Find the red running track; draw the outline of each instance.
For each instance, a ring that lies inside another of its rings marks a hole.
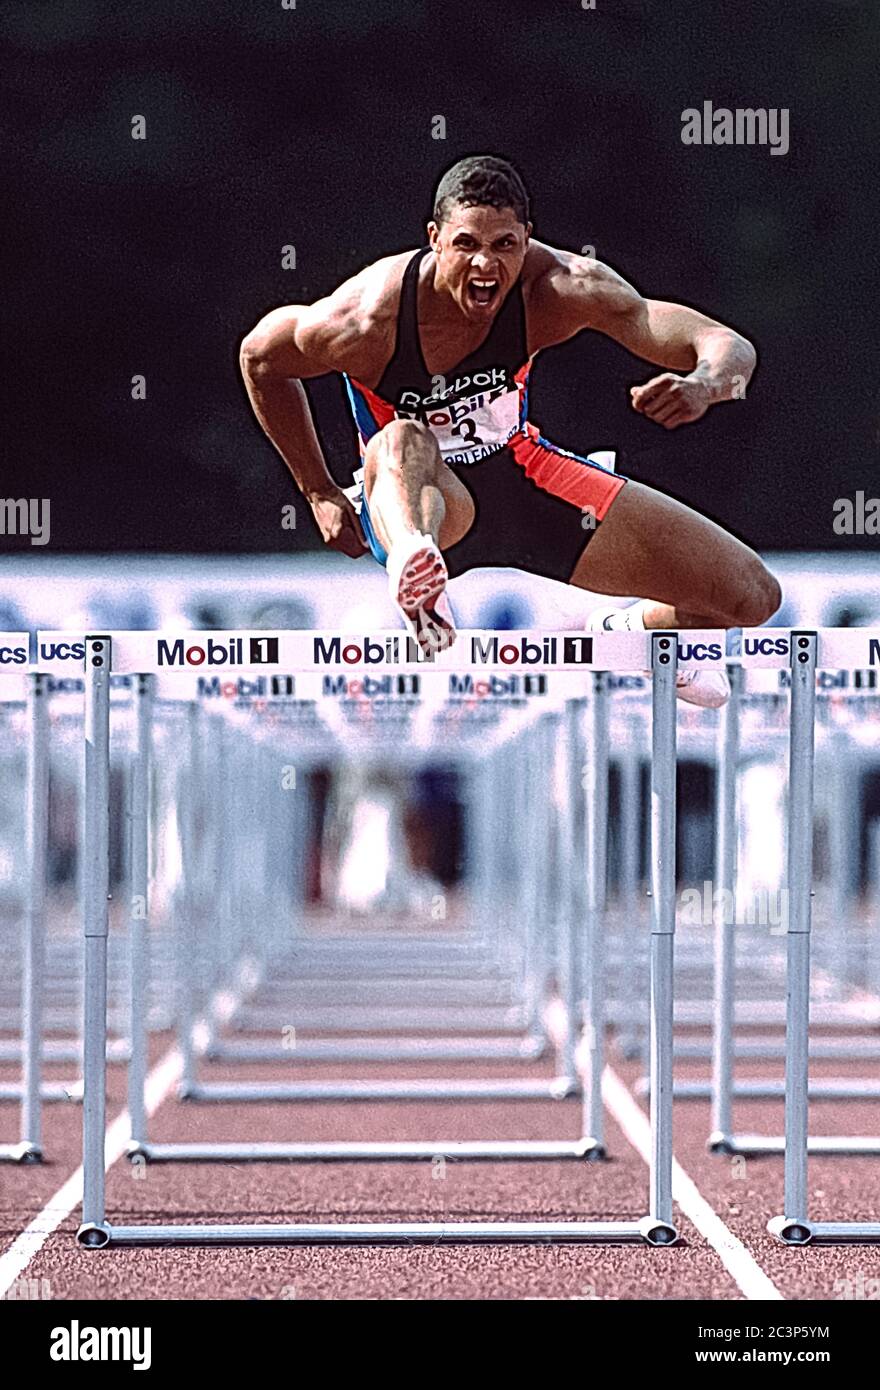
[[[743,1299],[746,1294],[703,1233],[679,1211],[682,1242],[677,1248],[565,1246],[141,1249],[83,1252],[73,1240],[80,1214],[73,1210],[22,1271],[57,1299]],[[545,1219],[633,1218],[646,1210],[647,1167],[613,1118],[608,1127],[609,1162],[601,1163],[503,1164],[433,1163],[303,1165],[225,1164],[133,1166],[121,1158],[108,1173],[107,1204],[109,1219],[136,1222]],[[214,1140],[574,1138],[578,1131],[578,1102],[416,1103],[274,1105],[182,1104],[169,1097],[149,1126],[153,1140]],[[682,1100],[675,1105],[676,1158],[715,1212],[785,1299],[835,1299],[880,1296],[880,1248],[784,1248],[767,1236],[766,1221],[781,1210],[782,1159],[733,1160],[707,1154],[708,1103]],[[81,1107],[57,1103],[45,1107],[45,1147],[50,1160],[39,1167],[0,1167],[0,1259],[79,1165]],[[880,1218],[880,1158],[812,1158],[810,1165],[811,1216],[839,1220]],[[359,1075],[370,1077],[543,1075],[547,1064],[508,1063],[360,1066]],[[880,1134],[880,1102],[814,1103],[811,1126],[825,1133]],[[353,1075],[351,1065],[210,1067],[211,1078],[340,1078]],[[735,1108],[738,1129],[772,1133],[782,1129],[781,1103],[742,1101]],[[124,1070],[110,1067],[109,1120],[124,1105]],[[867,1065],[815,1064],[814,1076],[864,1074]],[[0,1140],[16,1139],[16,1107],[0,1107]],[[629,1086],[642,1068],[613,1057],[614,1070]],[[780,1074],[778,1065],[743,1063],[744,1075]],[[705,1064],[679,1063],[679,1077],[705,1075]],[[169,1039],[153,1039],[154,1060],[169,1047]],[[70,1076],[70,1070],[55,1067],[48,1077]]]

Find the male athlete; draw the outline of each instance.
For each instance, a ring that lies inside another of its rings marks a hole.
[[[546,440],[529,417],[528,377],[535,354],[591,328],[665,370],[629,391],[633,408],[667,430],[699,420],[711,406],[741,396],[757,362],[753,347],[740,334],[688,307],[644,297],[605,264],[532,240],[527,192],[511,164],[491,155],[462,159],[445,174],[437,189],[427,248],[392,255],[369,266],[315,305],[282,307],[266,315],[243,341],[240,362],[254,412],[308,501],[326,544],[354,558],[368,550],[387,568],[392,598],[424,650],[454,641],[454,620],[445,591],[447,580],[477,566],[511,566],[600,593],[647,596],[630,608],[598,610],[589,621],[593,628],[619,629],[757,626],[768,620],[782,601],[779,584],[752,550],[678,501]],[[329,475],[301,381],[333,371],[343,373],[359,437],[362,467],[346,492]],[[709,672],[679,673],[679,695],[693,703],[715,707],[728,697],[726,676]]]

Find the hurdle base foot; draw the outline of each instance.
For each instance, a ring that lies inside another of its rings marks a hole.
[[[655,1217],[649,1215],[641,1219],[639,1224],[640,1233],[647,1244],[656,1247],[670,1247],[678,1244],[680,1239],[679,1233],[673,1224],[662,1221]]]
[[[43,1163],[43,1150],[38,1144],[28,1141],[23,1141],[17,1145],[0,1146],[0,1162],[23,1165]]]
[[[721,1131],[713,1131],[707,1141],[707,1151],[713,1155],[730,1157],[737,1153],[737,1148],[733,1137]]]
[[[811,1243],[813,1235],[811,1224],[807,1221],[782,1216],[771,1219],[767,1224],[767,1231],[783,1244],[794,1246],[803,1246]]]
[[[106,1248],[109,1244],[111,1239],[111,1232],[109,1224],[105,1222],[99,1223],[90,1222],[81,1224],[77,1232],[76,1238],[79,1245],[86,1249],[94,1250]]]

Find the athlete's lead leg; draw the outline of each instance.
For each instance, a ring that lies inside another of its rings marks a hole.
[[[474,520],[474,506],[469,493],[444,463],[431,431],[414,421],[394,420],[371,439],[364,456],[364,488],[371,526],[386,552],[391,595],[411,633],[426,650],[448,645],[454,640],[454,623],[445,590],[448,574],[440,549],[453,544],[465,534]]]
[[[445,503],[436,479],[441,460],[435,440],[413,422],[396,421],[374,436],[367,448],[364,469],[365,488],[374,527],[388,553],[404,536],[418,532],[429,533],[437,541],[445,514]]]

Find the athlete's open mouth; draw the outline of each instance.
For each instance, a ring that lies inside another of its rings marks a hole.
[[[499,289],[498,281],[493,280],[475,279],[468,282],[468,297],[470,302],[481,305],[491,305]]]

